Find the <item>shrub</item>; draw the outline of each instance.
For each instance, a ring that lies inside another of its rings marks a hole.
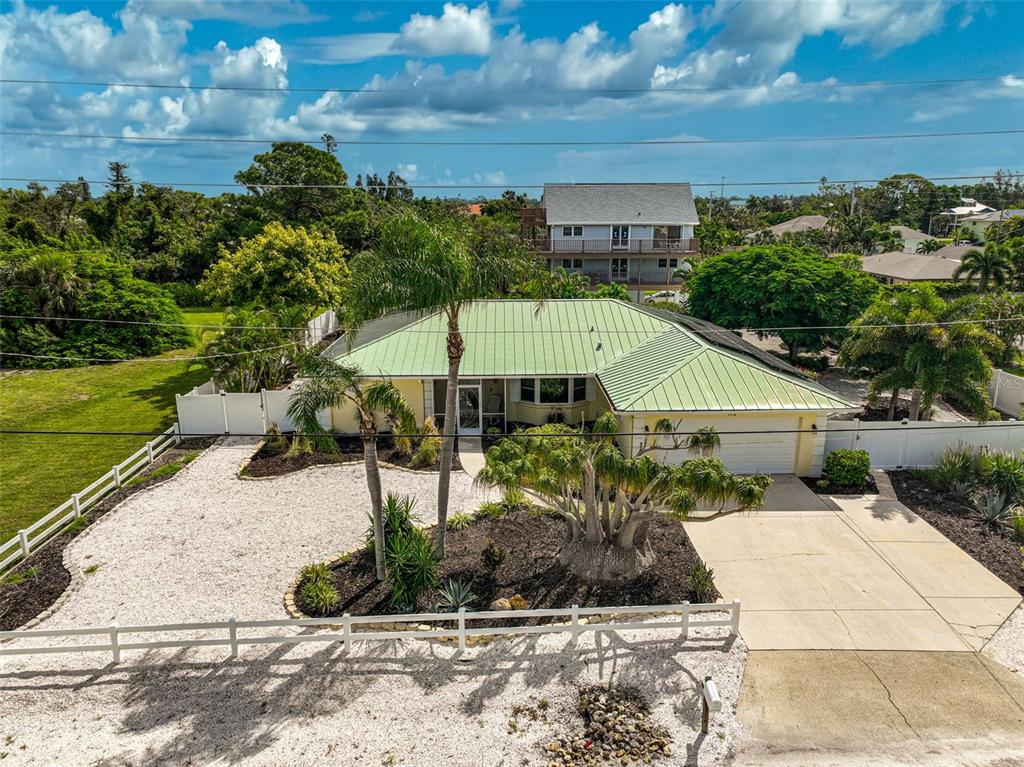
[[[476,598],[467,582],[454,578],[449,580],[441,587],[438,604],[442,611],[456,611],[461,608],[471,606]]]
[[[480,505],[474,513],[477,516],[483,518],[498,518],[504,515],[505,509],[501,503],[493,502],[485,502]]]
[[[975,478],[977,466],[977,460],[972,450],[959,444],[947,448],[940,457],[932,473],[933,482],[940,488],[948,491],[952,490],[956,482],[972,483]]]
[[[416,605],[423,594],[435,588],[437,581],[437,565],[434,548],[427,534],[414,527],[406,536],[390,536],[386,539],[385,556],[387,568],[392,579],[392,591],[390,599],[393,606],[412,607]]]
[[[708,603],[714,600],[716,592],[713,569],[708,567],[702,562],[697,562],[691,568],[689,574],[690,583],[695,602],[702,603]]]
[[[330,582],[313,578],[303,583],[300,590],[300,600],[303,610],[308,614],[319,617],[327,614],[336,608],[340,600],[337,590]]]
[[[394,537],[405,538],[409,536],[415,528],[413,516],[414,500],[407,496],[399,497],[389,493],[383,503],[382,512],[386,546],[388,541]],[[368,515],[369,524],[365,537],[367,549],[373,549],[374,542],[373,518],[372,513]]]
[[[493,576],[499,568],[507,556],[507,552],[503,547],[499,546],[492,540],[488,539],[481,553],[481,563],[483,570]]]
[[[858,488],[865,486],[870,470],[870,456],[865,450],[838,449],[831,452],[826,459],[825,471],[830,481],[835,485],[842,487]]]
[[[474,520],[474,514],[462,512],[454,514],[447,517],[445,526],[447,531],[458,531],[467,528]]]
[[[1012,503],[1017,501],[1024,500],[1024,455],[1018,456],[1011,453],[991,453],[981,456],[978,462],[978,472],[986,483],[1005,496]]]
[[[194,285],[183,282],[167,282],[160,285],[171,297],[177,306],[182,307],[198,307],[205,306],[207,302],[204,292]]]
[[[1010,525],[1016,537],[1019,541],[1024,542],[1024,507],[1017,506],[1019,507],[1015,507],[1013,515],[1010,521]]]
[[[423,436],[418,438],[418,443],[410,464],[415,468],[424,468],[433,465],[437,462],[441,447],[441,440],[438,429],[431,418],[426,418],[420,431]]]
[[[322,563],[314,563],[303,567],[300,573],[300,580],[303,582],[317,581],[322,582],[329,582],[330,578],[330,571],[326,564]]]

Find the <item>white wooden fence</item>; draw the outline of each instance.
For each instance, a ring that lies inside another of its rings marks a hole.
[[[839,448],[864,449],[870,454],[872,468],[931,468],[946,449],[957,444],[990,451],[1019,452],[1024,448],[1024,422],[1015,421],[995,422],[933,422],[887,421],[873,422],[829,420],[827,424],[825,455]]]
[[[988,392],[991,399],[993,408],[1002,413],[1019,418],[1022,418],[1022,406],[1024,406],[1024,377],[1018,376],[997,368],[988,386]]]
[[[234,617],[218,622],[125,626],[114,624],[102,627],[0,631],[0,656],[95,652],[110,653],[114,663],[120,663],[122,651],[213,646],[229,647],[231,658],[237,657],[239,646],[265,644],[295,644],[311,642],[340,642],[348,652],[355,641],[437,638],[457,639],[459,649],[464,650],[470,637],[569,633],[574,648],[582,634],[589,632],[678,629],[682,639],[687,638],[691,628],[728,627],[730,637],[739,634],[740,602],[737,598],[730,603],[714,604],[682,604],[654,606],[586,607],[468,612],[463,607],[456,613],[434,613],[370,616],[345,616],[322,618],[263,620],[238,620]],[[506,627],[471,626],[473,622],[501,619],[531,619],[540,617],[562,619],[560,623]],[[22,640],[101,636],[106,641],[90,644],[35,644],[26,647],[16,644]],[[273,628],[300,629],[328,628],[328,632],[280,634],[238,634],[247,630]],[[177,633],[198,631],[221,635],[196,638],[167,637]],[[705,613],[726,613],[728,617],[697,620],[693,617]],[[421,628],[430,624],[456,622],[456,628]],[[156,636],[151,640],[126,640],[126,635]],[[644,622],[636,619],[645,615],[657,615],[662,619]],[[411,625],[415,628],[403,630],[393,624]],[[371,628],[392,623],[392,628]],[[620,617],[628,619],[623,622],[611,622]]]
[[[43,542],[80,516],[108,493],[118,488],[130,477],[151,464],[160,454],[180,441],[177,425],[174,425],[103,475],[31,525],[19,531],[17,535],[0,545],[0,572],[26,557]]]

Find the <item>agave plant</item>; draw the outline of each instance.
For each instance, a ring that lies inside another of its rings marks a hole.
[[[713,601],[714,596],[716,589],[714,578],[714,570],[702,562],[696,562],[691,568],[689,574],[690,584],[696,602],[701,603],[707,603]]]
[[[991,492],[980,493],[974,497],[975,515],[984,527],[997,531],[1006,527],[1010,524],[1013,512],[1005,494],[995,491]]]
[[[451,578],[440,588],[438,605],[442,611],[457,611],[461,608],[471,606],[477,597],[471,590],[471,584],[462,580]]]

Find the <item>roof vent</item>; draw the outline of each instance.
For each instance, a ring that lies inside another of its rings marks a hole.
[[[596,347],[595,346],[595,351],[602,351],[602,343],[600,342],[599,341]]]

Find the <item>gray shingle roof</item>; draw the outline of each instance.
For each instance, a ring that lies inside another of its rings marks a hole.
[[[605,184],[545,184],[542,204],[547,212],[547,224],[552,225],[577,224],[629,224],[696,225],[699,221],[690,186],[686,183],[609,183]]]
[[[960,265],[960,253],[940,255],[941,251],[930,254],[916,254],[900,252],[891,252],[862,257],[863,270],[867,273],[875,275],[910,281],[927,280],[950,280]],[[964,251],[969,248],[958,248],[955,250]]]

